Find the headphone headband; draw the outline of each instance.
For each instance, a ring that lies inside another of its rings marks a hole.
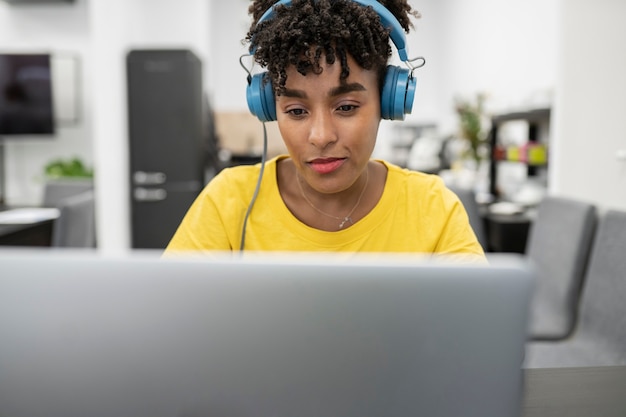
[[[382,119],[403,120],[405,115],[411,113],[416,87],[416,81],[409,70],[395,66],[388,66],[382,88],[381,97],[381,115]],[[263,122],[276,120],[276,104],[272,85],[266,72],[249,77],[246,95],[249,111]],[[394,15],[381,4],[374,0],[350,0],[366,7],[370,5],[380,18],[384,27],[390,29],[390,37],[396,48],[402,61],[408,62],[405,34],[401,25]],[[275,8],[280,5],[287,6],[292,6],[292,0],[281,0],[275,4],[263,14],[256,25],[275,16]],[[256,48],[250,48],[250,53],[254,54]]]
[[[390,37],[393,43],[397,48],[400,59],[404,62],[408,61],[408,55],[406,47],[406,38],[402,27],[394,15],[380,3],[375,0],[351,0],[354,2],[366,7],[370,5],[379,16],[384,27],[391,29]],[[261,17],[258,21],[257,24],[272,18],[275,14],[274,8],[280,5],[291,6],[293,0],[281,0],[268,9]]]

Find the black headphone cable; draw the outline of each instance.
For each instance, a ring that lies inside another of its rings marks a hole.
[[[240,254],[244,250],[246,233],[248,219],[258,195],[262,180],[264,172],[267,155],[267,131],[266,124],[267,123],[263,122],[263,149],[261,161],[261,165],[254,193],[248,207],[244,218],[240,242],[240,246],[239,250]]]

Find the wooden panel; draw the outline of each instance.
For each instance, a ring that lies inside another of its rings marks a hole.
[[[216,112],[215,117],[216,126],[221,148],[236,154],[243,154],[260,155],[263,147],[263,127],[261,122],[247,111],[243,112]],[[277,122],[266,123],[268,135],[268,157],[274,156],[287,153],[278,128]]]

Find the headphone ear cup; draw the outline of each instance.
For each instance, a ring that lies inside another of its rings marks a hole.
[[[276,120],[276,109],[273,89],[271,81],[267,78],[268,76],[266,72],[265,73],[255,74],[251,79],[246,90],[246,95],[249,111],[262,122],[267,122]]]
[[[381,118],[391,120],[404,120],[406,114],[410,114],[412,110],[416,86],[416,80],[409,75],[409,69],[388,65],[381,95]]]

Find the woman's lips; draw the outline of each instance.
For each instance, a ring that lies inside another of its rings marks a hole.
[[[309,162],[309,164],[313,170],[320,174],[327,174],[332,172],[339,168],[346,160],[342,158],[319,158]]]

